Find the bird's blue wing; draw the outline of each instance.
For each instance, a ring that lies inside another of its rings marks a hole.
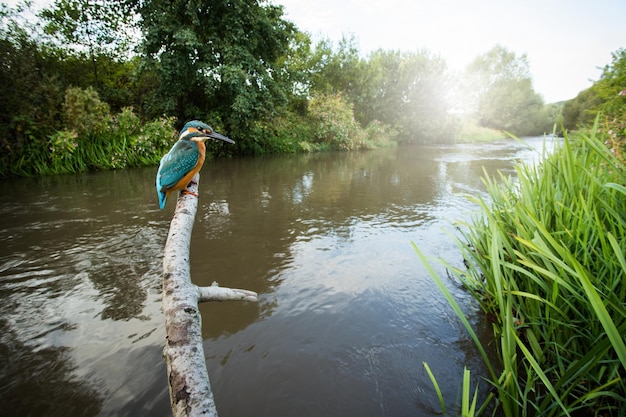
[[[170,151],[161,159],[160,165],[157,173],[156,186],[158,192],[164,192],[173,187],[190,171],[196,166],[199,157],[198,146],[195,142],[189,141],[177,141]]]

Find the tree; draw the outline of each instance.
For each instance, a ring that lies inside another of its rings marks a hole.
[[[183,0],[173,1],[147,0],[138,7],[141,17],[139,24],[144,34],[142,51],[147,63],[145,68],[154,72],[158,80],[158,86],[153,96],[149,98],[153,114],[164,113],[178,117],[180,123],[191,118],[202,118],[211,121],[231,136],[237,138],[238,147],[245,152],[254,149],[254,139],[251,134],[254,120],[278,111],[286,103],[287,93],[292,86],[282,84],[283,78],[277,76],[281,70],[279,66],[296,32],[293,24],[282,19],[283,7],[271,5],[262,6],[258,0]]]
[[[536,133],[536,127],[540,122],[540,115],[543,105],[543,99],[534,91],[527,58],[525,54],[519,57],[498,44],[486,53],[476,58],[467,68],[465,72],[464,91],[465,102],[469,110],[473,112],[480,125],[490,128],[508,131],[519,135]]]
[[[309,64],[312,69],[311,84],[314,91],[321,94],[336,94],[341,93],[347,96],[349,100],[354,102],[355,95],[358,95],[359,84],[358,80],[361,72],[358,42],[354,36],[347,37],[345,36],[339,41],[336,51],[331,41],[327,40],[323,40],[318,43],[312,56]]]
[[[574,99],[569,100],[564,103],[562,111],[563,127],[568,130],[573,130],[591,124],[595,118],[598,107],[602,102],[592,88],[581,91]]]
[[[626,48],[622,48],[617,51],[612,53],[612,62],[604,67],[600,80],[595,83],[591,88],[601,102],[596,108],[609,116],[616,117],[623,114],[626,107]]]
[[[564,127],[571,130],[591,125],[594,121],[598,112],[602,112],[605,117],[611,119],[624,119],[624,114],[626,110],[626,93],[622,93],[626,88],[626,49],[622,48],[612,53],[612,62],[604,67],[601,78],[589,88],[580,92],[575,98],[564,103],[562,114]]]
[[[379,49],[370,54],[362,69],[362,90],[358,96],[355,112],[357,117],[362,123],[367,124],[374,120],[378,120],[386,124],[394,125],[398,123],[398,109],[403,89],[401,81],[402,75],[402,54],[398,51],[386,51]]]
[[[594,84],[591,88],[597,95],[602,102],[597,108],[601,113],[604,119],[603,130],[608,137],[608,142],[611,149],[623,158],[626,153],[626,48],[622,48],[612,54],[612,63],[604,67],[602,75],[600,80]]]
[[[450,102],[451,80],[447,74],[447,66],[444,60],[425,51],[404,54],[402,61],[400,85],[402,86],[402,94],[399,98],[401,123],[399,127],[400,133],[404,140],[421,142],[452,141],[455,127],[454,120],[449,112],[451,106]]]
[[[48,70],[55,65],[57,51],[42,47],[35,38],[40,29],[23,18],[23,7],[11,9],[4,4],[0,4],[0,98],[0,156],[0,161],[5,168],[9,166],[7,159],[19,158],[22,150],[32,140],[45,143],[45,133],[59,126],[59,110],[63,101],[63,92],[58,78],[54,72]],[[0,169],[0,175],[5,170]]]
[[[359,81],[354,95],[355,113],[361,122],[365,124],[378,120],[396,129],[401,140],[412,142],[431,142],[441,140],[452,139],[454,127],[453,119],[449,111],[451,107],[450,99],[451,83],[444,60],[425,51],[410,52],[388,51],[379,50],[371,53],[366,62],[361,64]]]
[[[622,109],[624,105],[626,86],[626,48],[621,48],[611,54],[612,58],[612,62],[604,67],[600,79],[592,87],[594,91],[603,102],[599,107],[605,111],[613,111],[613,109]]]
[[[43,20],[47,22],[45,29],[46,33],[57,37],[59,44],[78,55],[86,53],[91,61],[95,88],[99,87],[98,56],[107,56],[122,57],[128,52],[129,46],[132,42],[130,27],[132,15],[128,13],[124,2],[103,0],[56,0],[53,6],[42,11],[40,15]]]

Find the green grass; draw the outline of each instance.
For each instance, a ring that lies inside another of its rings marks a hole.
[[[499,130],[483,127],[471,121],[465,121],[461,124],[461,128],[455,137],[455,142],[460,143],[487,142],[506,138],[507,136],[504,132]]]
[[[158,165],[161,158],[170,148],[176,139],[173,118],[166,118],[143,123],[126,108],[100,132],[84,133],[80,134],[70,130],[56,131],[47,138],[30,141],[19,160],[4,167],[0,173],[0,177],[15,175],[20,176],[65,174],[99,170],[115,169],[153,165]]]
[[[504,416],[626,416],[626,346],[624,342],[626,326],[626,175],[623,162],[607,149],[602,136],[594,129],[591,134],[565,138],[561,146],[551,154],[545,153],[543,163],[536,165],[521,165],[517,167],[518,180],[502,176],[496,179],[484,177],[490,198],[470,197],[480,208],[480,214],[471,221],[460,225],[461,234],[456,241],[465,260],[463,268],[447,265],[452,274],[471,292],[492,324],[499,360],[495,361],[487,356],[466,319],[440,277],[430,268],[431,274],[478,346],[490,373],[488,377],[496,392],[494,405]],[[428,263],[417,247],[415,248],[423,262]]]

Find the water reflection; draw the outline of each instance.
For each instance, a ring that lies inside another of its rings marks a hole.
[[[513,173],[511,159],[532,160],[536,153],[513,141],[476,146],[410,147],[378,151],[209,161],[202,170],[198,212],[192,238],[191,257],[192,278],[200,285],[220,284],[259,292],[259,303],[217,303],[201,305],[207,362],[220,415],[323,415],[327,416],[438,415],[438,402],[421,362],[427,361],[443,385],[444,395],[453,402],[458,398],[463,365],[476,375],[485,374],[472,343],[413,252],[410,242],[415,241],[428,255],[444,257],[459,264],[457,251],[446,232],[454,220],[466,217],[474,208],[461,194],[483,193],[482,171]],[[0,403],[16,414],[52,415],[54,408],[45,409],[41,399],[63,394],[74,406],[64,416],[170,415],[164,365],[161,355],[164,337],[160,300],[162,250],[174,203],[159,211],[153,186],[154,168],[5,182],[0,185],[0,314],[0,352],[3,357]],[[470,315],[477,310],[470,297],[451,281],[449,287]],[[34,380],[41,384],[50,395],[38,398]],[[19,357],[19,366],[7,359]]]
[[[3,183],[0,204],[0,239],[4,242],[0,249],[0,312],[7,329],[1,347],[11,361],[3,361],[3,373],[11,382],[1,396],[7,404],[8,415],[53,415],[57,407],[63,407],[63,416],[122,415],[120,410],[128,408],[132,398],[147,393],[152,398],[165,383],[140,384],[133,393],[125,393],[126,387],[137,386],[128,371],[135,365],[150,362],[150,367],[141,371],[142,378],[152,374],[151,368],[159,369],[153,380],[158,382],[164,371],[159,346],[164,338],[158,303],[160,295],[160,258],[168,221],[152,221],[144,203],[148,197],[143,191],[148,178],[135,171],[31,179],[22,179]],[[17,360],[20,364],[13,369],[11,363]]]
[[[97,416],[102,406],[103,400],[102,395],[95,387],[85,383],[74,376],[76,368],[68,354],[68,347],[39,346],[22,342],[15,332],[15,326],[10,324],[4,319],[0,319],[0,373],[0,407],[6,415],[48,415]],[[70,330],[61,323],[56,329],[60,330]],[[39,338],[45,338],[43,333]]]

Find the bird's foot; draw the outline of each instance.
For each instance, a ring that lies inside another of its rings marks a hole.
[[[183,192],[181,193],[191,195],[198,197],[199,195],[200,194],[187,190],[189,189],[185,189],[181,191]]]

